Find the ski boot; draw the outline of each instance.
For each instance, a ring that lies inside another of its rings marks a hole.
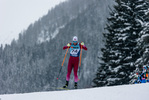
[[[66,81],[65,87],[64,85],[63,88],[67,88],[68,87],[69,81]]]
[[[77,89],[77,82],[75,82],[74,89]]]

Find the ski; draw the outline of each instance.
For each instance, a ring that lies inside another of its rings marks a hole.
[[[60,90],[69,90],[71,89],[60,87],[56,89]]]

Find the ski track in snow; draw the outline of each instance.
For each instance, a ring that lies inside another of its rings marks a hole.
[[[109,87],[93,88],[87,89],[69,90],[59,91],[41,92],[32,93],[20,94],[1,95],[0,96],[0,100],[148,100],[149,92],[149,85],[148,83],[146,84],[128,85],[119,86]]]

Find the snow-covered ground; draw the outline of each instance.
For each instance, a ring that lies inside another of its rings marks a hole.
[[[109,87],[95,88],[87,89],[69,90],[62,91],[44,92],[31,93],[21,94],[3,95],[0,95],[0,100],[149,100],[149,84],[140,84],[136,85],[127,85],[119,86]]]

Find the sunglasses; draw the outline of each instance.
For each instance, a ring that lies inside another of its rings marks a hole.
[[[77,41],[73,41],[73,43],[77,43]]]

